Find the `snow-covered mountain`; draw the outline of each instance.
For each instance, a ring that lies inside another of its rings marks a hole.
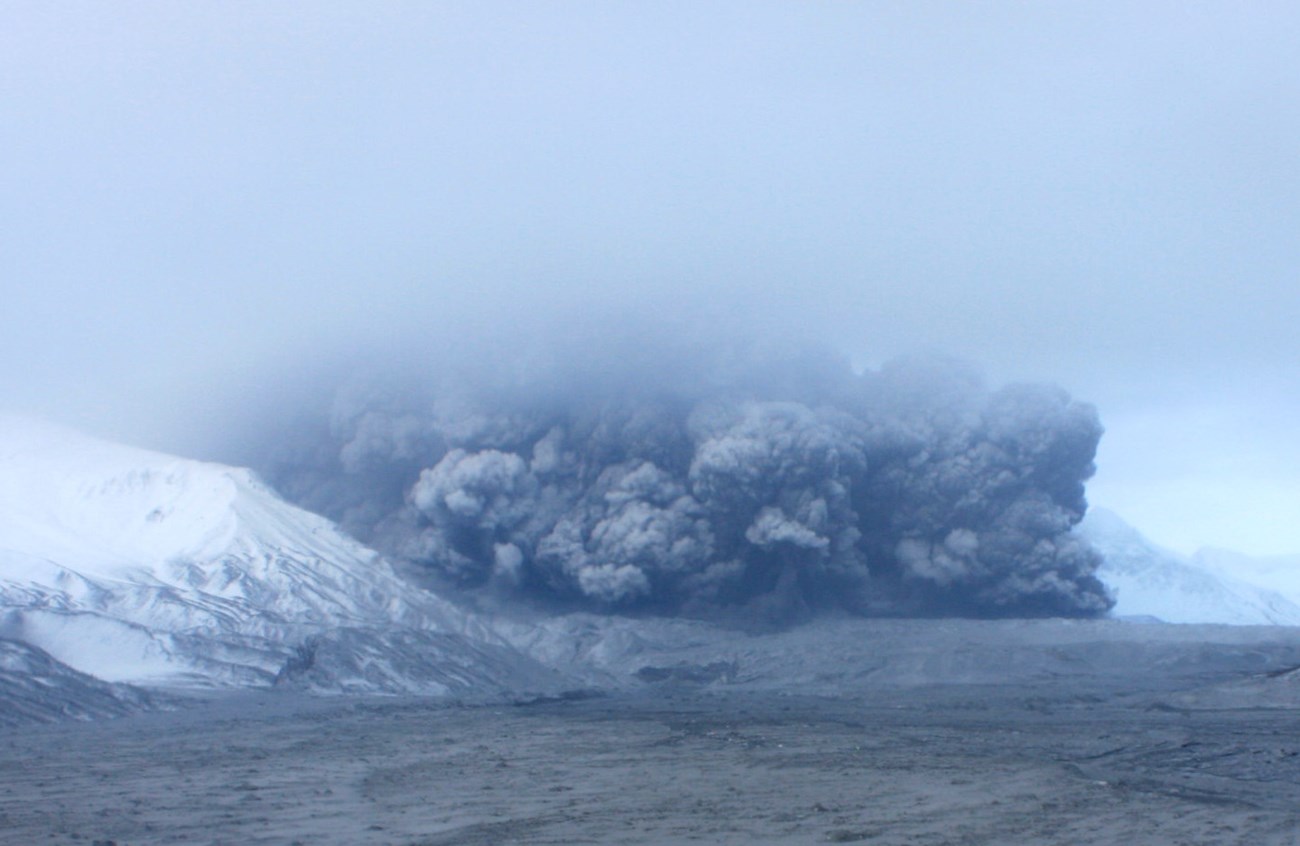
[[[18,418],[0,417],[0,636],[34,645],[73,668],[103,680],[153,684],[258,685],[285,678],[286,665],[301,667],[301,655],[324,637],[365,642],[370,659],[347,662],[351,674],[328,673],[330,682],[355,688],[393,689],[441,693],[462,689],[502,690],[519,678],[537,681],[546,675],[467,614],[437,596],[403,582],[381,556],[342,534],[327,520],[284,502],[246,470],[185,459],[100,441],[63,428]],[[412,661],[406,648],[400,670],[367,674],[366,667],[381,660],[385,638],[400,632],[406,645],[411,631],[440,636],[428,641],[428,661]],[[477,668],[457,674],[455,686],[436,668],[441,663]]]
[[[1188,558],[1155,545],[1116,515],[1103,509],[1092,508],[1076,530],[1104,555],[1105,562],[1098,574],[1099,578],[1116,593],[1117,602],[1112,614],[1118,617],[1148,617],[1171,623],[1219,623],[1237,625],[1300,625],[1300,603],[1277,591],[1231,574],[1244,571],[1227,566],[1208,566],[1202,555]],[[1300,597],[1299,590],[1291,596]]]

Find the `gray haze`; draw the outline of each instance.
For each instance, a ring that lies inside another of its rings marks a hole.
[[[905,352],[938,349],[979,363],[994,381],[1053,380],[1098,407],[1107,429],[1089,495],[1174,546],[1214,543],[1263,553],[1300,550],[1300,448],[1296,440],[1300,225],[1300,12],[1291,4],[730,4],[6,3],[0,6],[0,158],[5,164],[0,216],[0,407],[46,415],[135,443],[225,460],[239,455],[227,433],[253,419],[284,417],[330,376],[404,348],[438,360],[525,322],[531,332],[646,313],[705,335],[720,326],[741,336],[821,341],[871,369]]]

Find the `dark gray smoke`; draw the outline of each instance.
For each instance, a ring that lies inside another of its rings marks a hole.
[[[531,358],[528,368],[491,368],[413,378],[355,380],[338,391],[328,425],[313,440],[296,437],[263,469],[286,495],[335,519],[364,541],[445,581],[487,594],[518,596],[557,607],[788,619],[828,608],[866,614],[1089,615],[1104,613],[1113,602],[1094,574],[1100,557],[1069,531],[1086,510],[1084,491],[1102,429],[1095,410],[1051,386],[1015,385],[990,392],[970,369],[945,359],[907,359],[861,375],[835,356],[804,352],[788,355],[645,348],[632,344],[595,354]]]

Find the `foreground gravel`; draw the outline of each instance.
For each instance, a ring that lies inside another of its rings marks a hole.
[[[1300,844],[1300,714],[1292,708],[1188,708],[1169,696],[1079,687],[1067,681],[1032,688],[967,685],[922,687],[837,698],[663,687],[646,694],[465,708],[414,700],[310,699],[295,695],[250,695],[200,702],[176,712],[0,732],[0,842],[8,844],[419,844],[718,843],[1027,844]]]

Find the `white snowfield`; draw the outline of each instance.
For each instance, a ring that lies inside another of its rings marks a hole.
[[[101,441],[64,428],[15,417],[0,417],[0,636],[36,645],[72,668],[104,680],[154,684],[242,685],[270,683],[290,664],[309,678],[317,668],[303,661],[323,643],[343,636],[373,644],[393,631],[402,631],[404,645],[423,636],[436,664],[437,650],[490,652],[482,677],[466,682],[492,682],[491,658],[511,665],[510,650],[474,619],[449,603],[398,578],[384,558],[339,532],[329,521],[284,502],[246,470],[179,458]],[[367,689],[369,675],[377,688],[437,693],[457,688],[455,680],[421,676],[418,667],[396,667],[374,660],[353,662],[348,679],[330,673],[330,685]]]

